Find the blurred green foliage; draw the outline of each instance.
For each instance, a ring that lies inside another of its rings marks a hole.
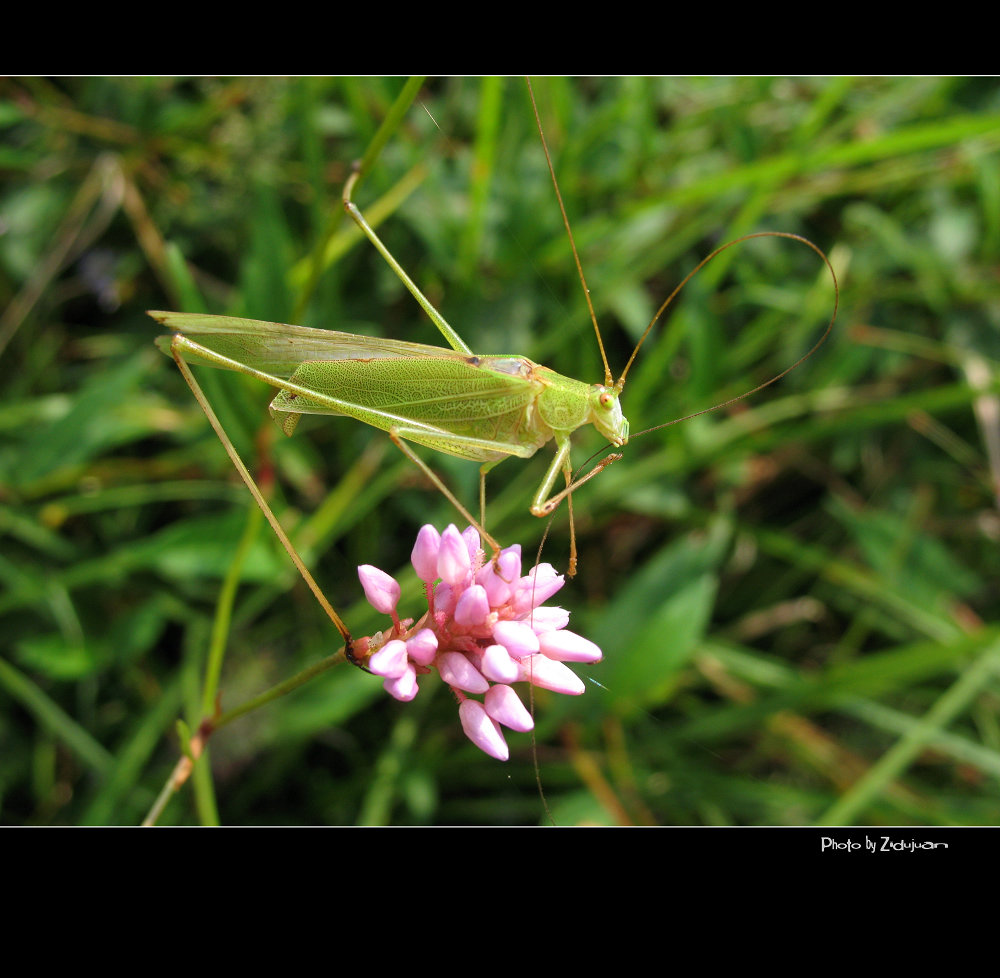
[[[581,574],[559,594],[577,630],[605,649],[582,698],[535,693],[537,766],[556,824],[996,824],[1000,811],[998,540],[1000,536],[1000,86],[996,79],[540,78],[539,107],[613,369],[618,373],[662,298],[717,244],[763,228],[805,235],[827,251],[841,276],[841,317],[825,347],[780,383],[726,409],[632,440],[623,458],[575,496]],[[400,283],[342,213],[341,187],[402,89],[403,79],[22,79],[0,81],[0,814],[4,824],[138,823],[179,758],[178,716],[195,730],[215,604],[246,532],[220,690],[228,709],[337,650],[337,637],[261,520],[248,524],[251,502],[173,364],[155,351],[147,307],[221,312],[444,345]],[[477,352],[520,353],[584,381],[602,380],[599,357],[522,79],[430,79],[389,139],[356,198],[396,257]],[[545,823],[529,735],[511,734],[507,765],[484,756],[463,737],[452,697],[431,685],[410,705],[393,702],[376,679],[344,665],[221,731],[210,741],[210,760],[167,807],[161,823]],[[266,416],[270,392],[246,378],[200,369],[199,377],[250,467],[274,474],[274,505],[326,591],[358,636],[381,626],[361,599],[354,565],[371,562],[408,580],[401,611],[419,615],[420,595],[406,561],[419,524],[454,522],[450,508],[380,433],[345,419],[312,420],[286,440]],[[780,372],[816,342],[832,310],[830,278],[809,249],[772,237],[727,250],[687,287],[642,350],[622,397],[634,433],[727,400]],[[501,464],[488,481],[490,530],[534,554],[545,526],[526,511],[549,453]],[[476,465],[434,455],[430,463],[473,505]],[[569,539],[565,510],[559,511],[543,557],[564,568]],[[602,447],[594,434],[580,433],[577,463]]]

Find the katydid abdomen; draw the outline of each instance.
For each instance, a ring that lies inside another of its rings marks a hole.
[[[301,414],[346,414],[384,430],[407,428],[407,439],[435,450],[482,463],[495,462],[511,454],[530,455],[553,437],[534,406],[547,390],[543,381],[535,376],[536,365],[522,358],[449,356],[443,349],[441,356],[351,359],[302,363],[289,380],[316,393],[355,407],[332,408],[328,402],[282,390],[271,403],[272,416],[289,433]],[[494,369],[494,360],[506,369]],[[483,442],[510,448],[488,447]],[[424,424],[434,431],[422,431]]]

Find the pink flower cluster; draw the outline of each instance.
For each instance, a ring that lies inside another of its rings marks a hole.
[[[401,587],[391,576],[368,564],[357,568],[369,604],[393,619],[392,629],[355,643],[355,656],[362,659],[370,672],[384,677],[384,688],[399,701],[411,701],[418,692],[417,677],[436,669],[458,699],[460,719],[465,733],[478,748],[503,761],[510,755],[500,725],[516,731],[532,730],[533,720],[510,684],[522,681],[557,692],[579,696],[585,685],[563,662],[598,662],[603,656],[597,645],[565,629],[570,612],[542,604],[562,587],[565,579],[548,564],[537,565],[522,577],[520,545],[508,547],[491,560],[485,558],[476,529],[469,527],[461,534],[453,524],[441,534],[430,524],[420,530],[410,558],[418,576],[424,583],[429,611],[416,623],[399,619],[396,609]],[[468,695],[483,696],[482,702]]]

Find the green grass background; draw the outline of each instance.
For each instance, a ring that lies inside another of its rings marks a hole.
[[[631,441],[623,458],[575,496],[581,573],[559,593],[574,628],[604,648],[582,698],[535,694],[537,765],[551,819],[558,824],[997,824],[1000,808],[998,541],[1000,537],[1000,85],[995,78],[537,79],[539,106],[613,369],[619,372],[652,313],[684,275],[717,245],[746,232],[772,229],[805,235],[829,253],[842,283],[840,317],[826,345],[794,373],[744,402]],[[433,326],[341,210],[341,186],[403,89],[404,79],[27,79],[0,81],[0,822],[7,824],[138,824],[180,756],[176,719],[198,725],[213,620],[227,574],[233,580],[231,617],[220,620],[222,708],[231,708],[336,651],[338,639],[262,521],[173,364],[155,350],[147,307],[228,313],[443,345]],[[601,381],[603,372],[522,79],[429,79],[389,137],[356,197],[394,254],[476,352],[519,353],[583,381]],[[161,823],[390,824],[546,824],[529,735],[510,733],[511,761],[490,760],[463,737],[451,695],[430,682],[412,704],[395,703],[376,679],[344,665],[215,734],[205,763],[163,811]],[[454,522],[449,506],[381,434],[347,419],[309,420],[287,440],[267,418],[268,390],[248,379],[201,369],[198,375],[251,469],[274,473],[273,504],[326,591],[358,636],[381,626],[362,600],[355,565],[370,562],[405,579],[402,612],[421,613],[408,555],[419,524]],[[634,433],[734,397],[786,368],[820,337],[833,305],[830,278],[809,249],[774,237],[727,250],[686,288],[642,350],[622,397]],[[490,530],[533,555],[545,525],[526,510],[549,459],[547,447],[529,462],[505,461],[488,479]],[[476,499],[476,465],[434,456],[430,461],[470,506]],[[564,569],[569,545],[565,509],[557,514],[543,557]],[[595,434],[580,432],[576,461],[603,447]]]

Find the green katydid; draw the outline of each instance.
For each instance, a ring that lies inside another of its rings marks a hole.
[[[420,468],[497,553],[501,546],[485,529],[485,474],[508,456],[528,458],[549,441],[555,441],[556,452],[531,502],[530,511],[538,517],[550,515],[565,498],[570,506],[570,575],[576,571],[571,494],[622,455],[609,453],[581,477],[574,478],[570,455],[572,433],[590,423],[617,449],[629,441],[629,425],[619,404],[626,376],[643,341],[682,286],[706,263],[735,241],[721,247],[701,262],[662,304],[636,346],[619,380],[613,381],[592,307],[591,314],[605,370],[604,382],[587,385],[517,355],[475,355],[396,262],[351,198],[361,172],[357,168],[343,190],[344,207],[445,337],[449,348],[232,317],[155,311],[149,313],[173,334],[156,340],[161,350],[173,357],[252,494],[307,583],[344,638],[347,657],[353,661],[350,633],[308,572],[231,443],[189,368],[190,363],[237,371],[267,383],[278,391],[270,406],[273,418],[290,435],[302,414],[349,416],[386,431],[397,446]],[[476,520],[411,447],[409,442],[480,463],[480,520]],[[552,177],[589,306],[590,300],[553,171]],[[790,368],[740,397],[746,397],[794,369],[822,343],[833,324],[813,348]],[[801,241],[817,252],[833,275],[828,258],[810,242],[793,234],[768,232]],[[539,132],[551,172],[552,166],[540,123]],[[552,492],[561,471],[566,487]]]

